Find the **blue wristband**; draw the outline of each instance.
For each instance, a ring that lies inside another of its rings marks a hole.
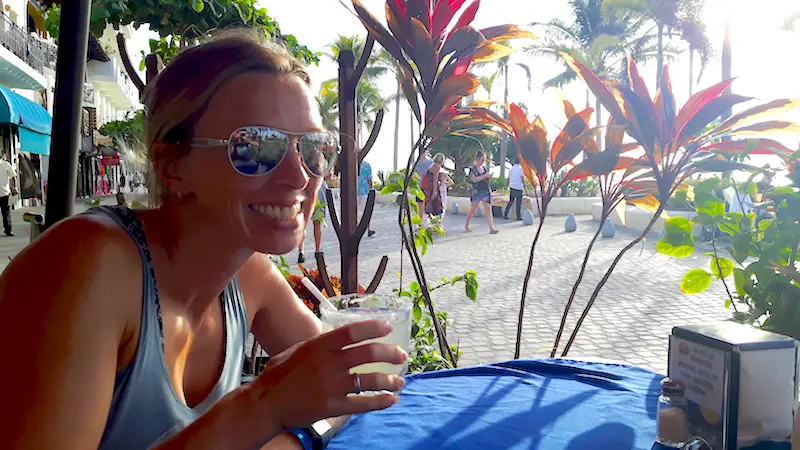
[[[289,431],[296,436],[305,450],[313,450],[313,441],[311,437],[305,429],[300,428],[290,429]]]

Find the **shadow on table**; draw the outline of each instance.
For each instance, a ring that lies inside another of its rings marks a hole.
[[[410,450],[447,449],[461,449],[466,447],[475,448],[478,443],[490,437],[491,442],[486,442],[487,448],[498,449],[506,449],[518,445],[521,438],[532,439],[532,449],[536,449],[544,428],[558,420],[561,416],[595,395],[595,392],[582,392],[562,400],[542,406],[542,401],[551,380],[546,378],[538,389],[531,408],[528,410],[506,416],[499,422],[492,422],[476,419],[474,411],[489,408],[511,393],[516,387],[513,383],[494,392],[490,392],[497,381],[493,380],[473,403],[439,429],[443,431],[416,445]],[[485,427],[475,429],[468,434],[458,436],[460,431],[479,422],[485,423]]]
[[[635,432],[630,426],[619,423],[608,423],[597,427],[578,436],[570,441],[567,450],[583,450],[587,448],[597,448],[598,444],[608,440],[613,436],[614,446],[614,450],[634,450]]]

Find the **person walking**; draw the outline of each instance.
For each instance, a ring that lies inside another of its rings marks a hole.
[[[469,225],[472,218],[479,205],[483,204],[483,211],[491,234],[496,234],[500,231],[494,228],[491,207],[491,190],[489,182],[493,175],[484,167],[485,161],[485,154],[481,151],[477,151],[475,158],[475,164],[469,168],[469,180],[472,185],[470,194],[471,200],[471,208],[466,217],[465,232],[471,232]]]
[[[442,226],[447,207],[447,195],[449,187],[453,185],[454,182],[446,171],[447,170],[440,170],[439,175],[439,194],[441,201],[442,209],[441,218]],[[434,162],[442,167],[444,163],[445,157],[443,153],[437,153],[434,158]]]
[[[519,161],[517,158],[509,172],[508,181],[510,192],[510,198],[508,203],[504,212],[504,219],[508,220],[509,216],[509,212],[512,204],[516,203],[516,220],[522,220],[521,211],[524,187],[524,175]]]
[[[420,184],[425,175],[430,169],[434,164],[433,160],[428,155],[427,151],[424,151],[420,158],[416,167],[415,172],[419,175],[420,179]],[[424,205],[417,208],[419,218],[424,220]],[[410,196],[409,201],[416,201],[416,196]]]
[[[7,160],[0,158],[0,209],[2,212],[2,218],[4,230],[6,236],[14,236],[12,229],[12,225],[10,213],[10,196],[19,194],[16,188],[16,178],[17,174],[13,166]]]
[[[327,203],[325,191],[328,189],[327,181],[330,177],[330,173],[322,183],[318,192],[314,209],[311,215],[313,230],[313,234],[315,246],[315,253],[320,253],[321,249],[322,229],[326,215]],[[298,264],[301,264],[305,262],[305,257],[303,252],[306,235],[304,231],[299,247],[298,245]]]
[[[357,177],[358,199],[359,208],[365,211],[367,197],[369,193],[369,191],[373,189],[373,177],[371,165],[366,161],[362,161],[360,165],[358,179]],[[372,237],[376,232],[371,229],[371,217],[367,227],[367,236]]]
[[[440,161],[433,160],[433,163],[428,170],[423,176],[421,182],[421,187],[425,195],[424,207],[426,215],[430,217],[441,216],[443,206],[441,202],[439,184],[439,175],[441,172],[444,159],[443,154]]]

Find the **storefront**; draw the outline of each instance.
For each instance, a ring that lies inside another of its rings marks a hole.
[[[46,173],[50,150],[51,117],[45,108],[36,103],[17,94],[4,86],[0,86],[0,138],[2,142],[2,157],[11,162],[18,172],[20,193],[17,205],[36,205],[43,201],[43,194],[46,184],[41,174]]]

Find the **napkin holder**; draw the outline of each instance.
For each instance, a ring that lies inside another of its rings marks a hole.
[[[669,344],[668,374],[670,378],[686,383],[687,415],[689,435],[704,437],[715,450],[736,450],[764,441],[788,442],[792,433],[794,411],[798,398],[798,342],[790,337],[731,322],[722,322],[717,324],[674,327]]]

